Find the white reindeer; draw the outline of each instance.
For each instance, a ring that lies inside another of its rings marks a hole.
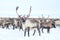
[[[33,7],[30,6],[29,14],[26,16],[24,15],[22,18],[20,14],[19,16],[18,12],[17,14],[19,17],[22,24],[22,25],[24,32],[24,36],[26,36],[26,31],[28,31],[28,37],[29,35],[29,31],[34,28],[39,28],[37,27],[38,25],[38,21],[35,19],[29,19],[30,14],[31,12],[31,8]],[[19,7],[17,5],[16,10],[17,11]],[[40,32],[40,31],[39,30],[39,32]],[[39,34],[40,36],[40,33]]]

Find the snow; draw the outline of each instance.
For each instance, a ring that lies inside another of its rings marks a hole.
[[[20,30],[19,32],[19,29],[17,29],[13,30],[12,28],[8,29],[4,28],[5,29],[0,28],[0,40],[60,40],[60,36],[59,38],[60,34],[60,27],[56,26],[58,27],[50,29],[50,34],[49,32],[48,34],[46,29],[42,30],[45,32],[43,34],[42,31],[40,36],[39,37],[38,32],[37,30],[34,36],[31,34],[33,34],[33,30],[30,31],[30,36],[29,38],[27,34],[24,38],[24,31]]]

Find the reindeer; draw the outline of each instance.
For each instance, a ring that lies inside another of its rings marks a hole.
[[[13,24],[12,22],[13,27],[13,31],[15,28],[19,28],[19,30],[23,28],[21,27],[22,25],[20,21],[20,19],[13,19]]]
[[[3,21],[2,26],[2,28],[5,28],[6,26],[6,30],[8,28],[9,30],[10,20],[7,18],[6,17]],[[8,20],[7,21],[7,19],[8,19]]]
[[[13,27],[13,31],[16,27],[17,29],[17,20],[15,19],[13,19],[13,24],[12,22]]]
[[[2,18],[0,18],[0,28],[2,26],[3,22]]]
[[[17,6],[16,8],[16,12],[20,20],[20,24],[23,24],[19,27],[22,28],[23,25],[27,19],[30,15],[31,11],[31,7],[30,5],[30,10],[28,15],[26,17],[25,14],[22,18],[21,15],[19,15],[17,11],[19,7]],[[28,29],[29,29],[29,28],[28,27]],[[26,31],[25,30],[25,32],[26,32]]]
[[[43,29],[47,29],[48,34],[50,32],[50,28],[54,28],[53,27],[55,28],[55,22],[49,19],[48,23],[47,20],[48,19],[43,19],[43,18],[42,16],[41,24],[40,24],[42,29],[42,33],[43,33]]]
[[[30,20],[32,19],[28,19],[30,15],[31,11],[31,7],[32,8],[30,5],[30,10],[28,15],[26,17],[25,14],[22,18],[20,14],[19,16],[17,12],[17,14],[19,17],[22,24],[22,25],[24,32],[24,36],[26,36],[26,31],[28,31],[28,36],[30,36],[29,33],[30,30],[36,28],[39,30],[39,32],[38,30],[40,36],[40,30],[38,28],[37,24],[38,26],[38,21],[35,19]],[[19,7],[17,7],[16,10],[17,11]],[[35,21],[34,22],[34,20],[35,20]],[[34,35],[34,34],[33,33],[33,35]]]

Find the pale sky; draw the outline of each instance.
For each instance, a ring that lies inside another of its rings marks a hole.
[[[47,17],[49,15],[51,17],[55,17],[53,18],[57,17],[55,18],[60,18],[60,0],[0,0],[0,17],[18,17],[16,13],[16,6],[19,6],[19,14],[24,15],[24,14],[27,15],[29,11],[30,6],[32,6],[31,16],[29,17],[41,17],[42,13],[44,17]]]

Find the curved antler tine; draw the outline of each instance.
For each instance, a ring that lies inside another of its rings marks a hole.
[[[29,14],[26,16],[29,17],[31,12],[32,6],[30,6]]]
[[[18,5],[16,8],[16,12],[19,17],[19,13],[18,15],[17,11],[19,7]]]
[[[16,8],[16,12],[18,10],[19,6],[17,6]]]
[[[30,6],[29,15],[30,15],[32,7],[33,6]]]

